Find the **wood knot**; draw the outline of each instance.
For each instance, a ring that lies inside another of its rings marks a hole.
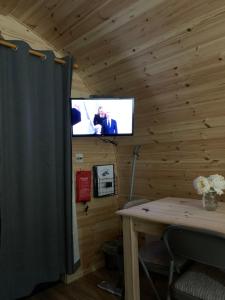
[[[151,211],[147,208],[142,208],[143,211],[147,212]]]

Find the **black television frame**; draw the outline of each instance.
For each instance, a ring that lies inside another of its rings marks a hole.
[[[72,100],[94,100],[121,100],[132,99],[132,133],[128,134],[100,134],[102,135],[94,134],[79,134],[75,135],[73,134],[72,123],[71,126],[71,132],[72,138],[83,137],[112,137],[129,136],[133,136],[134,134],[134,115],[135,101],[135,97],[113,97],[106,97],[102,96],[98,97],[97,96],[93,97],[70,97],[70,109],[72,113]],[[72,116],[71,117],[72,119]]]

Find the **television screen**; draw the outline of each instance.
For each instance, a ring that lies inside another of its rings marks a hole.
[[[89,98],[85,99],[71,99],[71,108],[72,130],[72,136],[110,136],[129,135],[133,135],[133,122],[134,102],[134,98]]]

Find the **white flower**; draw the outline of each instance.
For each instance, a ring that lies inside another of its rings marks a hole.
[[[197,190],[198,194],[205,194],[209,192],[211,187],[209,182],[207,178],[202,176],[200,176],[196,178],[193,182],[194,188]]]
[[[224,188],[225,190],[225,180],[223,176],[216,174],[214,175],[212,175],[208,177],[208,180],[211,187],[218,195],[222,195],[223,193]]]

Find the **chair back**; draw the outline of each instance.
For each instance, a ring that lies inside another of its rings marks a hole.
[[[225,235],[218,233],[212,231],[175,225],[170,225],[172,226],[168,226],[163,235],[164,241],[168,249],[170,255],[173,261],[175,261],[177,256],[183,257],[200,263],[205,264],[219,268],[225,269]]]
[[[135,199],[137,200],[133,200],[128,202],[124,204],[123,209],[126,209],[136,206],[147,203],[148,201],[149,203],[149,200],[143,199]]]

